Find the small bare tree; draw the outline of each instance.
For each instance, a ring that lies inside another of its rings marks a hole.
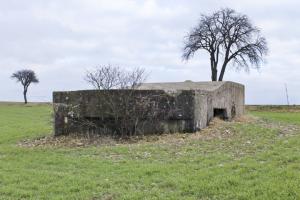
[[[107,66],[102,66],[98,67],[93,71],[89,71],[86,73],[85,80],[96,89],[102,90],[119,89],[134,89],[140,85],[141,83],[145,81],[146,77],[145,70],[141,68],[136,68],[132,71],[127,71],[115,66],[109,65],[105,65]]]
[[[211,77],[211,81],[222,81],[227,67],[229,63],[233,63],[238,68],[236,69],[242,68],[249,72],[249,64],[257,68],[263,60],[263,56],[267,54],[268,49],[266,39],[260,35],[260,31],[257,27],[253,26],[247,16],[236,12],[232,9],[222,9],[210,15],[202,15],[199,24],[194,28],[191,31],[186,38],[183,54],[183,59],[188,60],[199,50],[204,50],[208,52],[210,57]],[[221,60],[221,70],[218,79],[218,66]]]
[[[29,87],[31,83],[39,83],[39,81],[36,76],[35,72],[31,70],[21,70],[12,74],[11,78],[16,79],[16,81],[21,83],[23,85],[23,89],[24,103],[27,104],[27,95],[28,87]]]
[[[139,130],[143,125],[143,120],[148,119],[148,122],[154,119],[157,112],[150,112],[151,109],[155,109],[151,105],[150,98],[148,98],[144,95],[137,95],[136,90],[146,79],[145,69],[140,68],[136,68],[131,71],[129,71],[110,65],[105,66],[100,66],[93,71],[89,71],[86,73],[85,80],[96,89],[101,90],[101,94],[105,96],[104,101],[101,102],[106,109],[102,113],[103,126],[109,126],[102,129],[105,130],[115,130],[114,134],[120,137],[124,137],[136,135],[143,130]],[[152,114],[154,116],[148,116]]]
[[[100,89],[107,90],[117,88],[119,87],[119,80],[121,77],[122,73],[120,68],[109,65],[105,66],[101,66],[97,68],[93,71],[87,71],[85,78],[86,81],[96,89],[102,90]]]

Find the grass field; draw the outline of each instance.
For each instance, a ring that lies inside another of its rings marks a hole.
[[[244,120],[233,122],[224,122],[211,127],[197,134],[177,134],[173,137],[167,136],[158,137],[155,141],[144,140],[130,144],[91,146],[83,148],[77,147],[56,147],[51,146],[27,148],[18,145],[19,141],[50,135],[52,130],[51,119],[51,106],[44,104],[26,106],[19,104],[9,104],[1,103],[0,108],[0,199],[126,199],[238,199],[300,199],[300,127],[300,112],[290,112],[290,110],[262,109],[252,109],[248,115],[249,120]]]

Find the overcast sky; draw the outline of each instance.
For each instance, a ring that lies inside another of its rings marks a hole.
[[[200,14],[208,14],[221,8],[229,7],[249,16],[253,23],[261,29],[262,33],[267,39],[270,51],[266,62],[259,71],[253,70],[249,73],[239,72],[229,69],[223,79],[243,83],[246,87],[246,104],[286,104],[284,83],[287,83],[291,104],[300,104],[300,1],[296,0],[205,0],[138,0],[134,1],[124,0],[13,0],[0,0],[0,94],[0,101],[22,101],[22,87],[9,78],[14,71],[27,68],[35,70],[40,80],[39,84],[31,86],[29,90],[29,101],[52,101],[52,91],[86,89],[90,88],[83,79],[85,71],[99,65],[110,64],[122,66],[126,68],[139,67],[144,67],[150,74],[148,82],[162,82],[190,80],[195,81],[205,81],[210,80],[209,56],[204,52],[197,54],[188,62],[183,62],[181,58],[184,37],[191,28],[197,24]]]

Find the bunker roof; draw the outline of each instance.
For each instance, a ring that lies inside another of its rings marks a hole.
[[[175,82],[155,83],[143,83],[139,88],[139,89],[144,90],[163,90],[167,91],[174,90],[192,90],[209,91],[213,91],[218,89],[219,88],[223,85],[227,83],[228,82],[200,82],[186,81],[184,82]]]

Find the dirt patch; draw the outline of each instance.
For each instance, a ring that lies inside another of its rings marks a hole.
[[[244,116],[244,117],[236,119],[230,122],[220,119],[216,118],[211,121],[208,127],[198,132],[194,133],[177,133],[171,134],[155,135],[135,137],[128,139],[114,139],[109,137],[97,136],[90,137],[76,136],[60,136],[56,137],[52,136],[41,137],[36,139],[30,139],[24,140],[18,143],[18,146],[30,148],[37,147],[67,147],[72,148],[76,147],[78,148],[82,147],[95,146],[110,146],[126,144],[136,144],[155,143],[164,144],[166,143],[171,144],[180,145],[192,140],[209,140],[218,138],[219,139],[224,139],[230,137],[236,133],[232,127],[233,123],[248,123],[257,120],[250,116]]]
[[[201,131],[191,135],[191,139],[194,140],[204,140],[221,139],[225,139],[230,137],[234,135],[234,131],[233,130],[230,126],[229,124],[233,122],[226,122],[220,119],[216,118],[210,122],[209,126]]]
[[[140,143],[162,143],[175,144],[179,145],[194,140],[205,140],[222,139],[226,139],[232,137],[235,133],[236,135],[236,131],[233,126],[233,125],[239,123],[252,123],[258,120],[259,119],[249,115],[247,115],[242,117],[234,119],[235,120],[229,121],[223,121],[225,120],[219,118],[215,118],[211,121],[207,127],[195,133],[181,133],[169,134],[165,134],[158,136],[147,136],[138,142]]]
[[[116,145],[117,141],[110,138],[97,136],[91,137],[90,138],[78,136],[61,136],[57,137],[51,136],[47,136],[45,137],[41,137],[33,140],[31,139],[24,140],[18,143],[18,146],[31,148],[29,147],[83,147],[90,146],[109,145]]]
[[[34,147],[57,147],[78,148],[92,146],[108,146],[123,145],[143,143],[147,142],[152,143],[157,141],[162,137],[166,137],[173,134],[165,134],[167,135],[155,136],[145,136],[133,137],[125,139],[120,138],[120,139],[104,136],[100,136],[96,135],[87,137],[83,136],[70,135],[68,136],[52,136],[54,135],[49,136],[41,137],[34,139],[28,139],[20,141],[17,145],[21,147],[33,148]],[[175,135],[182,135],[180,134],[174,134]]]

